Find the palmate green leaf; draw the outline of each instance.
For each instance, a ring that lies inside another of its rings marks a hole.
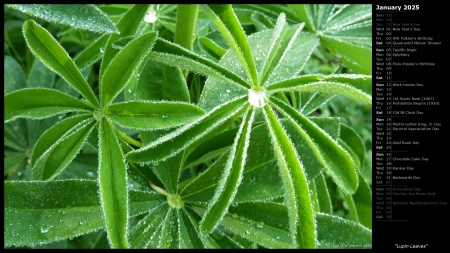
[[[66,25],[77,28],[98,33],[117,33],[119,32],[113,23],[105,13],[92,4],[15,4],[8,4],[7,6],[18,10],[25,13],[42,19],[51,22]]]
[[[100,106],[91,88],[82,75],[66,51],[62,47],[53,37],[50,33],[39,25],[33,20],[29,20],[24,23],[23,32],[25,38],[28,46],[33,54],[38,58],[49,68],[53,71],[58,74],[70,84],[86,98],[91,104],[93,108]]]
[[[156,32],[150,32],[145,34],[144,34],[135,39],[120,51],[110,63],[104,72],[101,81],[100,89],[101,101],[102,106],[105,106],[111,103],[114,99],[125,87],[128,82],[150,51],[153,46],[156,36]]]
[[[263,109],[264,114],[268,127],[271,139],[277,159],[283,184],[285,196],[285,202],[289,210],[289,217],[290,221],[289,230],[293,239],[295,247],[308,248],[314,248],[316,245],[316,238],[315,223],[313,215],[313,211],[309,192],[308,185],[303,167],[293,146],[289,138],[283,129],[271,108],[267,104]]]
[[[82,70],[90,66],[96,62],[102,57],[104,48],[109,37],[108,35],[104,34],[98,38],[93,42],[74,57],[74,62],[79,69]]]
[[[87,119],[79,123],[69,130],[69,132],[60,137],[55,144],[54,144],[37,159],[33,166],[32,178],[36,180],[50,180],[56,178],[68,166],[78,153],[89,135],[96,125],[96,122],[92,119]]]
[[[290,79],[271,84],[266,87],[267,91],[271,93],[290,91],[319,92],[327,93],[337,95],[341,95],[370,105],[372,101],[372,76],[351,74],[333,75],[326,76],[318,74],[320,75],[308,75]]]
[[[194,53],[176,44],[160,38],[158,38],[152,51],[149,55],[149,58],[159,62],[186,70],[210,76],[215,76],[240,87],[250,88],[250,85],[241,77],[229,70],[208,59]]]
[[[101,211],[97,193],[98,187],[96,181],[90,180],[65,180],[61,181],[4,181],[5,231],[5,245],[12,245],[19,246],[40,244],[78,236],[104,227],[103,219],[101,219]]]
[[[164,129],[179,126],[196,119],[204,114],[204,111],[200,108],[192,104],[179,102],[159,101],[129,101],[125,102],[112,104],[105,108],[105,114],[107,118],[122,126],[141,130],[160,129]]]
[[[238,191],[234,200],[234,203],[254,201],[266,201],[283,196],[282,183],[277,173],[273,173],[274,168],[276,168],[276,159],[273,153],[271,142],[267,142],[269,135],[268,128],[264,125],[260,125],[252,129],[250,137],[250,144],[247,151],[247,159],[243,173],[244,175]],[[200,203],[207,203],[213,196],[221,172],[225,166],[228,148],[224,142],[222,149],[218,149],[224,154],[212,165],[204,172],[192,180],[187,180],[181,183],[181,190],[180,195],[185,202]],[[301,159],[308,180],[314,179],[324,167],[321,163],[314,155],[314,153],[301,135],[297,133],[296,128],[286,119],[282,119],[281,123],[291,140]],[[339,126],[339,122],[334,118],[311,118],[311,120],[317,124],[328,126],[324,129],[329,134],[337,138],[338,132],[334,133],[330,131]],[[213,138],[199,145],[200,150],[206,150],[209,145],[214,149],[213,142],[219,142],[220,139]],[[230,146],[238,129],[234,129],[223,133],[223,138],[227,138]],[[205,144],[204,148],[201,147]]]
[[[27,87],[27,81],[24,73],[22,68],[18,62],[12,57],[7,55],[5,55],[4,60],[4,93],[5,95],[16,90]]]
[[[65,94],[56,90],[43,88],[26,88],[7,94],[4,98],[4,118],[5,122],[9,122],[18,118],[25,118],[40,119],[50,117],[55,115],[72,111],[76,111],[87,112],[93,109],[90,106],[84,103],[79,100]]]
[[[321,154],[326,164],[327,171],[332,175],[333,179],[339,187],[340,187],[347,193],[351,194],[355,192],[358,184],[358,180],[355,168],[354,163],[350,156],[329,134],[325,132],[319,127],[308,119],[300,114],[292,108],[279,100],[275,99],[270,99],[271,103],[275,108],[292,122],[295,124],[299,124],[300,128],[312,139],[314,140],[314,144],[321,152]]]
[[[266,29],[270,29],[274,28],[275,24],[275,22],[273,21],[265,15],[261,13],[257,12],[255,12],[251,14],[251,18],[253,22],[253,23],[258,31],[264,30]]]
[[[116,136],[113,130],[105,118],[100,121],[99,130],[99,153],[100,157],[99,164],[99,176],[100,196],[102,209],[106,225],[106,230],[108,234],[108,239],[112,248],[128,248],[129,244],[127,239],[128,227],[128,190],[126,168],[126,164],[123,158],[123,154]]]
[[[31,159],[31,165],[34,165],[37,159],[43,155],[46,151],[50,149],[53,144],[60,142],[60,139],[64,137],[76,125],[82,121],[90,118],[93,116],[88,114],[83,114],[85,115],[80,115],[72,117],[65,119],[51,127],[42,134],[36,143],[34,147]]]
[[[369,4],[347,4],[334,13],[327,21],[325,25],[328,29],[335,29],[339,27],[343,28],[344,27],[357,22],[370,18],[372,15],[372,6]]]
[[[354,161],[358,169],[361,169],[363,164],[364,164],[365,148],[364,144],[360,136],[350,127],[344,124],[341,124],[340,129],[341,129],[339,138],[341,139],[340,144],[351,154]]]
[[[251,129],[255,111],[252,109],[247,111],[242,122],[230,151],[227,162],[217,187],[213,198],[209,204],[205,214],[200,224],[200,231],[207,234],[214,230],[217,225],[226,213],[229,206],[233,200],[242,179],[242,176],[246,160],[247,151],[250,137]]]
[[[223,36],[237,55],[246,73],[248,78],[252,84],[252,86],[259,85],[257,72],[254,60],[247,39],[238,19],[235,14],[231,5],[201,5],[202,9],[206,14],[214,23]]]
[[[318,239],[320,243],[325,245],[324,248],[351,248],[355,249],[368,248],[372,248],[372,232],[368,229],[361,225],[357,223],[349,221],[339,217],[328,214],[322,213],[316,213],[317,227]]]
[[[153,161],[163,160],[175,155],[197,141],[203,136],[216,129],[226,122],[226,120],[243,112],[247,107],[243,105],[247,97],[243,97],[218,107],[197,119],[186,124],[172,132],[156,140],[137,150],[128,153],[126,157],[129,162],[142,163]]]

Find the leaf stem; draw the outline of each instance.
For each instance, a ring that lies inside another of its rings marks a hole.
[[[170,195],[164,190],[164,189],[153,184],[150,179],[147,179],[147,182],[152,189],[161,194],[167,197]]]
[[[112,123],[110,124],[113,129],[116,133],[120,139],[134,146],[139,148],[143,146],[144,145],[140,142],[130,137],[126,134],[120,130],[113,124]]]

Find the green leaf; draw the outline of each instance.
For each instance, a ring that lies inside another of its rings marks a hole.
[[[211,159],[217,157],[221,155],[228,150],[229,146],[231,146],[238,130],[238,128],[235,128],[222,132],[212,138],[206,140],[202,142],[197,146],[187,151],[185,156],[184,167],[189,167],[193,166],[198,165]]]
[[[100,156],[99,165],[99,179],[101,204],[106,225],[106,230],[108,234],[108,238],[112,248],[128,248],[129,246],[127,239],[128,227],[128,200],[126,164],[123,158],[123,154],[118,141],[113,130],[106,119],[102,119],[99,128],[99,152]]]
[[[366,46],[359,45],[343,40],[338,37],[335,37],[327,35],[323,35],[321,38],[321,43],[326,47],[336,54],[337,58],[343,62],[346,65],[353,69],[355,72],[368,75],[372,73],[372,49]]]
[[[95,63],[102,57],[104,48],[109,37],[107,34],[103,35],[98,38],[83,50],[75,56],[74,61],[74,62],[79,69],[82,70],[94,64]]]
[[[324,243],[334,248],[372,248],[372,231],[357,223],[349,221],[339,217],[328,214],[322,213],[316,213],[317,227],[318,239],[320,243]]]
[[[246,107],[243,105],[247,97],[243,97],[218,107],[197,119],[186,124],[167,135],[163,136],[139,149],[129,152],[126,157],[129,162],[142,163],[161,160],[173,156],[194,143],[206,134],[221,126],[226,120],[243,112]]]
[[[104,72],[101,81],[100,90],[102,107],[103,106],[110,104],[119,93],[123,90],[130,79],[130,77],[134,75],[139,66],[150,51],[153,46],[156,36],[156,32],[149,32],[135,39],[120,51],[110,63]]]
[[[206,14],[214,23],[223,36],[237,55],[246,73],[248,78],[251,82],[252,86],[259,85],[256,67],[253,58],[247,39],[238,19],[237,18],[231,6],[232,5],[201,5],[202,9]]]
[[[314,216],[307,181],[303,167],[298,158],[298,156],[289,138],[284,131],[274,113],[267,104],[263,109],[264,114],[268,127],[275,153],[277,158],[285,194],[285,202],[287,207],[290,221],[289,230],[296,247],[307,248],[314,248],[316,245],[316,236]]]
[[[316,25],[314,21],[314,14],[310,5],[302,4],[290,4],[289,7],[295,12],[297,17],[300,21],[305,23],[305,25],[309,31],[316,31]]]
[[[161,63],[148,59],[144,65],[140,74],[136,89],[136,100],[158,100],[181,101],[188,102],[190,101],[189,92],[186,82],[182,73],[178,68],[165,65]]]
[[[178,231],[179,227],[179,222],[178,209],[171,208],[167,214],[163,223],[161,230],[161,236],[157,245],[157,248],[168,249],[175,249],[180,248],[180,240]]]
[[[87,119],[79,123],[69,130],[69,132],[60,137],[55,144],[54,144],[38,158],[33,166],[32,178],[38,180],[50,180],[56,178],[68,166],[78,153],[89,135],[96,125],[94,120],[90,119]]]
[[[205,248],[205,246],[202,242],[198,231],[198,223],[197,225],[193,225],[191,220],[191,216],[187,213],[187,209],[183,208],[185,209],[181,209],[180,214],[180,239],[181,247],[184,248],[191,248],[198,249]]]
[[[271,104],[292,122],[298,122],[299,126],[298,130],[302,129],[313,141],[314,139],[314,144],[321,152],[322,157],[326,163],[326,168],[333,178],[337,185],[347,193],[352,194],[357,190],[358,180],[355,168],[354,163],[350,156],[329,134],[324,131],[313,122],[279,100],[275,99],[271,99]]]
[[[36,143],[34,147],[33,152],[31,159],[31,165],[34,165],[37,159],[40,157],[55,144],[61,142],[60,139],[64,138],[67,133],[71,132],[72,128],[82,121],[92,117],[91,115],[86,114],[84,115],[80,115],[64,119],[53,126],[44,132],[40,137]]]
[[[219,59],[226,53],[226,49],[225,49],[220,46],[214,41],[211,39],[207,37],[203,37],[199,38],[199,44],[203,50],[207,51],[210,54],[214,56],[218,59]]]
[[[28,79],[27,83],[29,88],[53,88],[55,80],[55,73],[50,70],[40,61],[33,61],[33,62],[32,66],[28,75]]]
[[[76,28],[98,33],[117,33],[119,32],[113,23],[105,13],[92,4],[15,4],[9,4],[6,6],[16,9],[29,15],[43,19],[50,22],[66,25]]]
[[[305,115],[311,114],[313,112],[317,109],[335,96],[334,94],[324,93],[314,93],[302,106],[300,112]]]
[[[296,39],[303,27],[303,25],[298,25],[291,28],[286,25],[285,14],[283,13],[277,18],[277,23],[274,29],[273,35],[267,57],[264,62],[261,72],[260,77],[260,81],[263,86],[274,70],[282,60],[285,56]]]
[[[253,23],[257,29],[259,31],[267,29],[271,29],[275,27],[275,23],[269,18],[263,14],[258,12],[254,12],[251,14],[251,18],[253,22]]]
[[[217,77],[243,88],[250,88],[250,85],[241,77],[229,70],[208,59],[198,55],[176,44],[170,42],[161,38],[158,38],[152,51],[149,55],[149,58],[168,65],[178,67],[185,70],[193,71],[193,72]]]
[[[162,204],[168,203],[167,202],[166,198],[162,195],[153,191],[149,191],[145,190],[146,191],[136,190],[129,190],[130,204],[130,209],[129,207],[130,217],[132,217],[147,212],[152,209],[158,207]]]
[[[19,246],[41,244],[82,235],[104,227],[103,219],[101,219],[101,211],[97,194],[98,187],[96,181],[90,180],[62,180],[58,181],[4,181],[4,209],[5,213],[4,219],[5,223],[4,232],[5,246],[12,245]]]
[[[104,74],[104,72],[112,60],[120,50],[112,47],[113,43],[117,40],[124,37],[131,36],[135,35],[135,34],[143,20],[145,14],[148,8],[148,4],[136,4],[128,10],[120,19],[117,24],[117,28],[121,33],[115,33],[110,35],[108,40],[104,49],[104,53],[101,64],[100,68],[99,79],[101,80]]]
[[[363,163],[364,165],[365,148],[364,144],[360,136],[350,127],[344,124],[341,124],[340,129],[340,134],[339,138],[344,142],[343,145],[352,156],[354,161],[356,162],[356,166],[361,170]]]
[[[84,112],[92,110],[92,108],[86,104],[74,98],[56,90],[43,88],[26,88],[28,89],[23,89],[7,94],[4,98],[4,117],[5,123],[19,118],[25,118],[40,119],[53,116],[55,115],[72,111],[80,111]]]
[[[330,195],[328,191],[328,190],[325,179],[323,174],[321,174],[321,175],[315,178],[314,180],[316,188],[316,192],[319,206],[320,212],[331,214],[332,214],[332,205]]]
[[[91,103],[93,108],[98,107],[98,102],[91,88],[82,75],[68,54],[56,40],[52,36],[48,31],[39,25],[33,20],[29,20],[24,23],[23,31],[27,44],[31,51],[38,58],[51,70],[58,74],[70,84],[86,98]]]
[[[178,194],[178,183],[181,171],[182,164],[182,157],[184,156],[184,152],[182,152],[177,155],[163,161],[156,163],[152,166],[152,170],[156,176],[160,179],[168,193],[173,195]]]
[[[347,4],[334,13],[327,21],[325,26],[329,29],[333,29],[342,28],[349,25],[372,17],[372,5],[368,4]]]
[[[141,220],[140,220],[138,224],[132,228],[130,232],[130,236],[129,240],[132,248],[146,248],[155,235],[157,231],[161,226],[164,218],[169,211],[169,206],[166,204],[162,204],[155,208],[149,210],[148,214]]]
[[[5,55],[4,60],[4,94],[7,94],[16,90],[27,87],[27,81],[24,73],[22,68],[18,62],[12,57],[7,55]]]
[[[358,216],[359,220],[360,223],[366,227],[370,229],[372,229],[372,194],[371,189],[367,183],[360,174],[359,177],[359,185],[357,191],[352,196]]]
[[[248,110],[241,124],[230,152],[228,158],[227,162],[215,192],[213,199],[211,200],[200,224],[200,229],[202,233],[210,233],[216,227],[227,211],[229,206],[233,200],[242,179],[242,176],[246,160],[247,151],[250,137],[251,129],[255,111],[253,110]]]
[[[147,101],[127,101],[129,102],[116,103],[106,107],[105,112],[106,117],[120,125],[125,127],[143,130],[158,129],[164,129],[182,125],[196,119],[204,114],[204,111],[200,108],[192,104],[181,102],[175,102],[163,101],[159,102]]]
[[[332,75],[322,75],[309,75],[290,79],[271,84],[266,88],[268,92],[272,93],[290,91],[315,92],[320,92],[344,96],[368,104],[372,104],[372,76],[352,74]]]

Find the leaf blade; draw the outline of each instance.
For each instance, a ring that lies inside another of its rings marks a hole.
[[[182,125],[196,119],[204,114],[204,112],[201,108],[189,103],[162,101],[129,101],[125,102],[112,104],[105,108],[105,115],[114,122],[125,127],[143,130],[158,129],[164,129]]]
[[[106,230],[108,234],[109,242],[113,248],[129,248],[127,237],[128,229],[128,196],[127,185],[126,166],[121,149],[113,130],[106,119],[102,119],[99,126],[99,152],[100,156],[99,165],[99,180],[101,204],[105,219]]]
[[[26,42],[32,53],[44,63],[50,69],[61,76],[88,100],[92,104],[93,108],[98,107],[99,105],[98,101],[89,85],[83,77],[78,69],[68,54],[58,42],[53,37],[49,32],[38,24],[33,20],[27,20],[23,26],[23,32]]]
[[[25,118],[40,119],[50,117],[54,115],[74,111],[86,112],[92,110],[90,106],[70,96],[56,90],[43,88],[26,88],[7,94],[4,98],[4,118],[5,122],[9,122],[18,118]]]

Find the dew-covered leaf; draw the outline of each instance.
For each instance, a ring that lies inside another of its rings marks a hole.
[[[326,35],[321,36],[321,44],[325,46],[331,51],[335,53],[338,59],[342,61],[346,65],[347,65],[358,73],[365,74],[372,74],[372,51],[371,47],[355,44],[351,42],[348,42],[337,37]]]
[[[259,31],[267,29],[271,29],[274,28],[275,24],[275,22],[263,14],[258,12],[255,12],[251,14],[251,19],[253,23],[257,29]]]
[[[228,208],[235,196],[242,179],[243,170],[245,165],[251,130],[253,120],[255,111],[252,109],[247,111],[242,122],[230,151],[226,165],[221,175],[221,179],[218,183],[214,196],[210,202],[200,225],[201,233],[210,233],[217,225],[226,213]]]
[[[93,107],[97,107],[99,105],[96,97],[91,88],[81,74],[79,70],[68,54],[64,49],[53,37],[49,32],[38,24],[33,20],[29,20],[24,23],[23,31],[27,44],[31,51],[38,58],[50,69],[61,76],[79,92],[91,103]]]
[[[339,138],[341,139],[344,145],[343,145],[352,156],[354,161],[355,161],[357,168],[361,169],[363,164],[364,164],[365,148],[364,144],[360,136],[350,127],[344,124],[341,124],[340,129],[340,134]]]
[[[231,5],[230,4],[224,5],[219,5],[201,5],[202,9],[205,13],[213,22],[231,47],[237,55],[244,69],[247,74],[248,79],[251,80],[252,86],[259,84],[258,79],[257,72],[254,60],[245,34],[240,23],[235,14]]]
[[[157,248],[168,249],[179,249],[180,247],[180,241],[178,229],[180,225],[179,224],[179,218],[178,214],[180,209],[170,208],[163,222],[161,233],[161,236],[158,243]]]
[[[104,222],[101,218],[101,211],[97,194],[98,186],[96,181],[92,180],[73,180],[42,181],[4,181],[5,228],[4,233],[5,245],[12,245],[19,246],[40,244],[78,236],[104,227]]]
[[[120,19],[117,24],[117,28],[121,33],[114,33],[110,35],[106,44],[103,51],[104,51],[99,74],[99,79],[101,79],[106,69],[112,60],[120,50],[117,49],[112,46],[115,41],[121,38],[134,35],[138,29],[143,20],[145,14],[148,8],[148,4],[136,4],[128,10]]]
[[[69,131],[63,135],[40,156],[35,162],[33,166],[32,178],[36,180],[51,180],[58,176],[71,162],[79,152],[90,133],[95,127],[95,121],[92,119],[87,119],[72,127]],[[55,131],[53,127],[52,133],[63,129],[59,128]],[[74,121],[69,121],[75,123],[78,119]],[[66,120],[63,125],[63,127],[65,126]]]
[[[264,114],[268,127],[271,139],[277,159],[285,195],[285,203],[288,209],[288,214],[290,222],[289,229],[295,246],[303,248],[314,248],[316,245],[316,231],[313,211],[305,172],[291,141],[285,132],[271,108],[267,104],[263,109]]]
[[[330,196],[326,182],[323,174],[322,174],[314,179],[316,191],[317,198],[320,212],[331,214],[333,209],[332,208],[332,204]]]
[[[189,248],[200,249],[205,248],[205,246],[202,241],[199,234],[198,228],[198,224],[197,223],[195,227],[191,221],[191,216],[187,213],[187,209],[181,209],[180,214],[180,242],[181,248]]]
[[[178,67],[182,69],[192,71],[192,72],[210,76],[215,76],[240,87],[245,87],[249,88],[250,86],[245,80],[228,69],[219,65],[213,61],[196,54],[176,44],[160,38],[158,38],[152,51],[149,55],[150,59],[161,62],[168,65]]]
[[[357,213],[359,221],[362,225],[372,230],[372,194],[371,189],[367,183],[361,175],[359,175],[359,185],[357,191],[352,196]]]
[[[315,93],[305,102],[304,102],[301,108],[300,112],[306,115],[310,114],[320,107],[322,105],[331,99],[335,96],[334,94],[324,93]]]
[[[92,4],[8,4],[7,6],[28,14],[53,23],[61,24],[97,33],[117,33],[119,32],[112,21],[109,19],[108,15]]]
[[[334,13],[327,21],[325,25],[328,29],[333,29],[344,28],[344,27],[362,20],[368,19],[372,17],[372,5],[368,4],[347,4]]]
[[[78,111],[87,112],[93,109],[90,106],[76,99],[61,92],[52,89],[36,88],[28,88],[9,93],[4,98],[4,117],[5,123],[19,118],[25,118],[40,119],[50,117],[55,115],[72,111]]]
[[[260,82],[263,86],[267,80],[275,69],[285,56],[296,39],[304,25],[299,25],[292,27],[286,25],[285,15],[283,12],[278,18],[272,37],[271,44],[269,49],[260,74]]]
[[[219,59],[226,53],[226,49],[223,48],[219,45],[213,40],[207,37],[203,37],[199,38],[199,44],[202,49],[207,52],[211,55],[218,59]]]
[[[160,162],[156,163],[152,166],[152,170],[162,183],[169,194],[178,194],[178,182],[182,165],[181,164],[184,152],[179,153],[179,154]]]
[[[80,122],[87,119],[93,116],[86,114],[84,115],[80,115],[68,118],[61,121],[56,124],[44,132],[40,137],[36,143],[34,147],[31,159],[31,165],[34,165],[37,159],[40,157],[56,143],[61,142],[58,140],[62,138],[68,133],[69,133],[72,128]]]
[[[128,248],[129,244],[127,239],[128,229],[128,211],[129,207],[128,200],[128,190],[126,170],[126,165],[120,145],[114,132],[107,120],[103,118],[100,123],[99,128],[99,181],[100,191],[99,193],[109,241],[112,248]]]
[[[372,248],[372,231],[361,225],[357,223],[343,219],[344,218],[323,213],[316,213],[317,227],[318,241],[328,245],[332,248]]]
[[[82,70],[92,65],[96,62],[102,57],[104,48],[109,37],[107,34],[103,35],[98,38],[88,46],[79,53],[73,59],[77,67],[81,70]]]
[[[129,235],[129,241],[131,245],[131,248],[146,248],[150,240],[152,240],[155,234],[160,227],[166,215],[170,210],[168,204],[161,204],[159,206],[149,210],[148,214],[141,220],[140,220],[138,224],[131,229]]]
[[[320,92],[337,95],[341,95],[367,104],[372,104],[372,77],[367,75],[345,74],[340,75],[311,75],[293,78],[275,83],[271,84],[266,88],[270,93],[290,91],[315,92]]]
[[[228,119],[243,112],[246,106],[242,106],[246,98],[244,97],[218,107],[197,119],[186,124],[172,132],[156,140],[137,150],[129,152],[127,155],[127,160],[131,162],[146,163],[152,161],[158,161],[173,156],[198,140],[203,136],[216,129]]]
[[[303,131],[313,140],[313,144],[319,149],[322,157],[326,164],[326,168],[333,178],[337,185],[343,189],[347,193],[351,194],[355,192],[358,184],[358,180],[353,160],[349,154],[329,134],[324,131],[313,122],[299,113],[289,106],[277,99],[271,99],[272,104],[285,116],[286,116],[293,122],[297,122]]]
[[[130,79],[130,77],[134,75],[139,66],[143,61],[153,46],[156,36],[156,32],[150,32],[140,36],[132,41],[117,54],[105,70],[101,80],[100,91],[102,107],[103,106],[110,104],[119,93],[123,90]]]
[[[196,119],[204,114],[204,111],[200,108],[192,104],[179,102],[160,101],[129,101],[125,102],[112,104],[106,107],[105,112],[106,117],[107,117],[118,124],[125,127],[144,130],[157,129],[164,129],[182,125]]]
[[[18,62],[12,57],[7,55],[5,55],[4,60],[4,93],[5,95],[16,90],[27,87],[27,81],[24,73],[22,68]]]

